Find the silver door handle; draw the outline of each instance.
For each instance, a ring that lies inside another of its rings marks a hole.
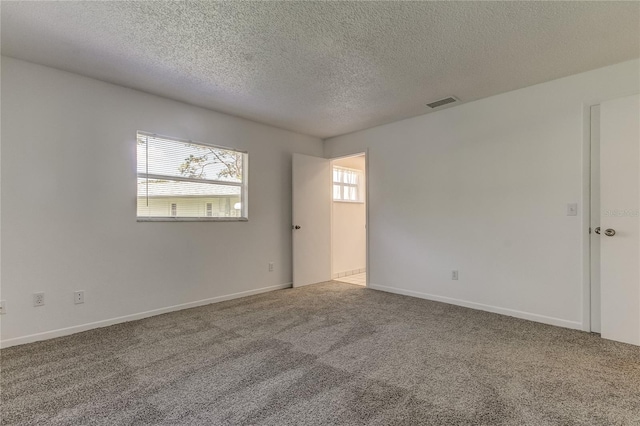
[[[605,235],[611,237],[615,235],[616,233],[617,232],[613,229],[609,228],[604,231]]]
[[[292,228],[297,230],[300,229],[302,228],[298,225],[296,225]]]

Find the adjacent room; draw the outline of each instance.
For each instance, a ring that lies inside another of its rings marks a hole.
[[[359,285],[366,285],[366,252],[367,248],[366,239],[366,154],[335,159],[331,162],[332,184],[332,211],[331,232],[332,280]]]
[[[640,2],[273,1],[1,1],[0,6],[0,425],[640,425]]]

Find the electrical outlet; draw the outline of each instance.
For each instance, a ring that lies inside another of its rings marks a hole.
[[[268,270],[269,272],[273,272],[274,270],[274,262],[269,262],[268,266]]]
[[[46,303],[45,302],[44,296],[45,296],[44,292],[41,292],[37,293],[33,293],[33,306],[35,307],[42,306]]]
[[[6,314],[6,302],[4,300],[0,300],[0,315],[2,314]]]
[[[454,280],[458,280],[458,270],[453,270],[451,275],[451,279]]]
[[[77,291],[75,292],[74,293],[74,303],[76,304],[80,304],[84,303],[84,291]]]

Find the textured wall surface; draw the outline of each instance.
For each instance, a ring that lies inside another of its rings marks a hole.
[[[368,149],[369,219],[369,283],[371,287],[439,300],[574,328],[588,328],[588,193],[588,105],[639,92],[639,61],[630,61],[470,103],[435,113],[354,133],[325,141],[325,156],[330,158]],[[567,203],[579,203],[578,216],[566,216]],[[451,280],[452,270],[459,270],[459,281]]]
[[[35,334],[95,327],[111,320],[183,304],[291,284],[291,164],[292,152],[322,156],[322,142],[318,139],[263,125],[46,67],[2,57],[2,219],[2,299],[7,301],[7,314],[2,316],[1,332],[2,342]],[[212,143],[249,151],[249,222],[136,222],[136,130],[143,130],[190,140]],[[32,307],[31,292],[45,292],[46,302],[43,307]],[[85,290],[85,304],[73,305],[73,291]],[[268,272],[268,262],[275,261],[275,271]]]
[[[435,2],[118,2],[2,2],[2,54],[78,73],[315,136],[328,137],[430,112],[425,103],[452,95],[468,101],[639,57],[640,4],[636,2]]]

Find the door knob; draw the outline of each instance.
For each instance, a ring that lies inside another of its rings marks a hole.
[[[611,237],[615,235],[616,233],[617,232],[613,229],[609,228],[604,231],[605,235]]]
[[[298,225],[296,225],[295,224],[294,229],[298,230],[296,229],[300,229],[302,228]]]
[[[601,227],[596,227],[594,231],[595,233],[600,235],[601,233]]]

